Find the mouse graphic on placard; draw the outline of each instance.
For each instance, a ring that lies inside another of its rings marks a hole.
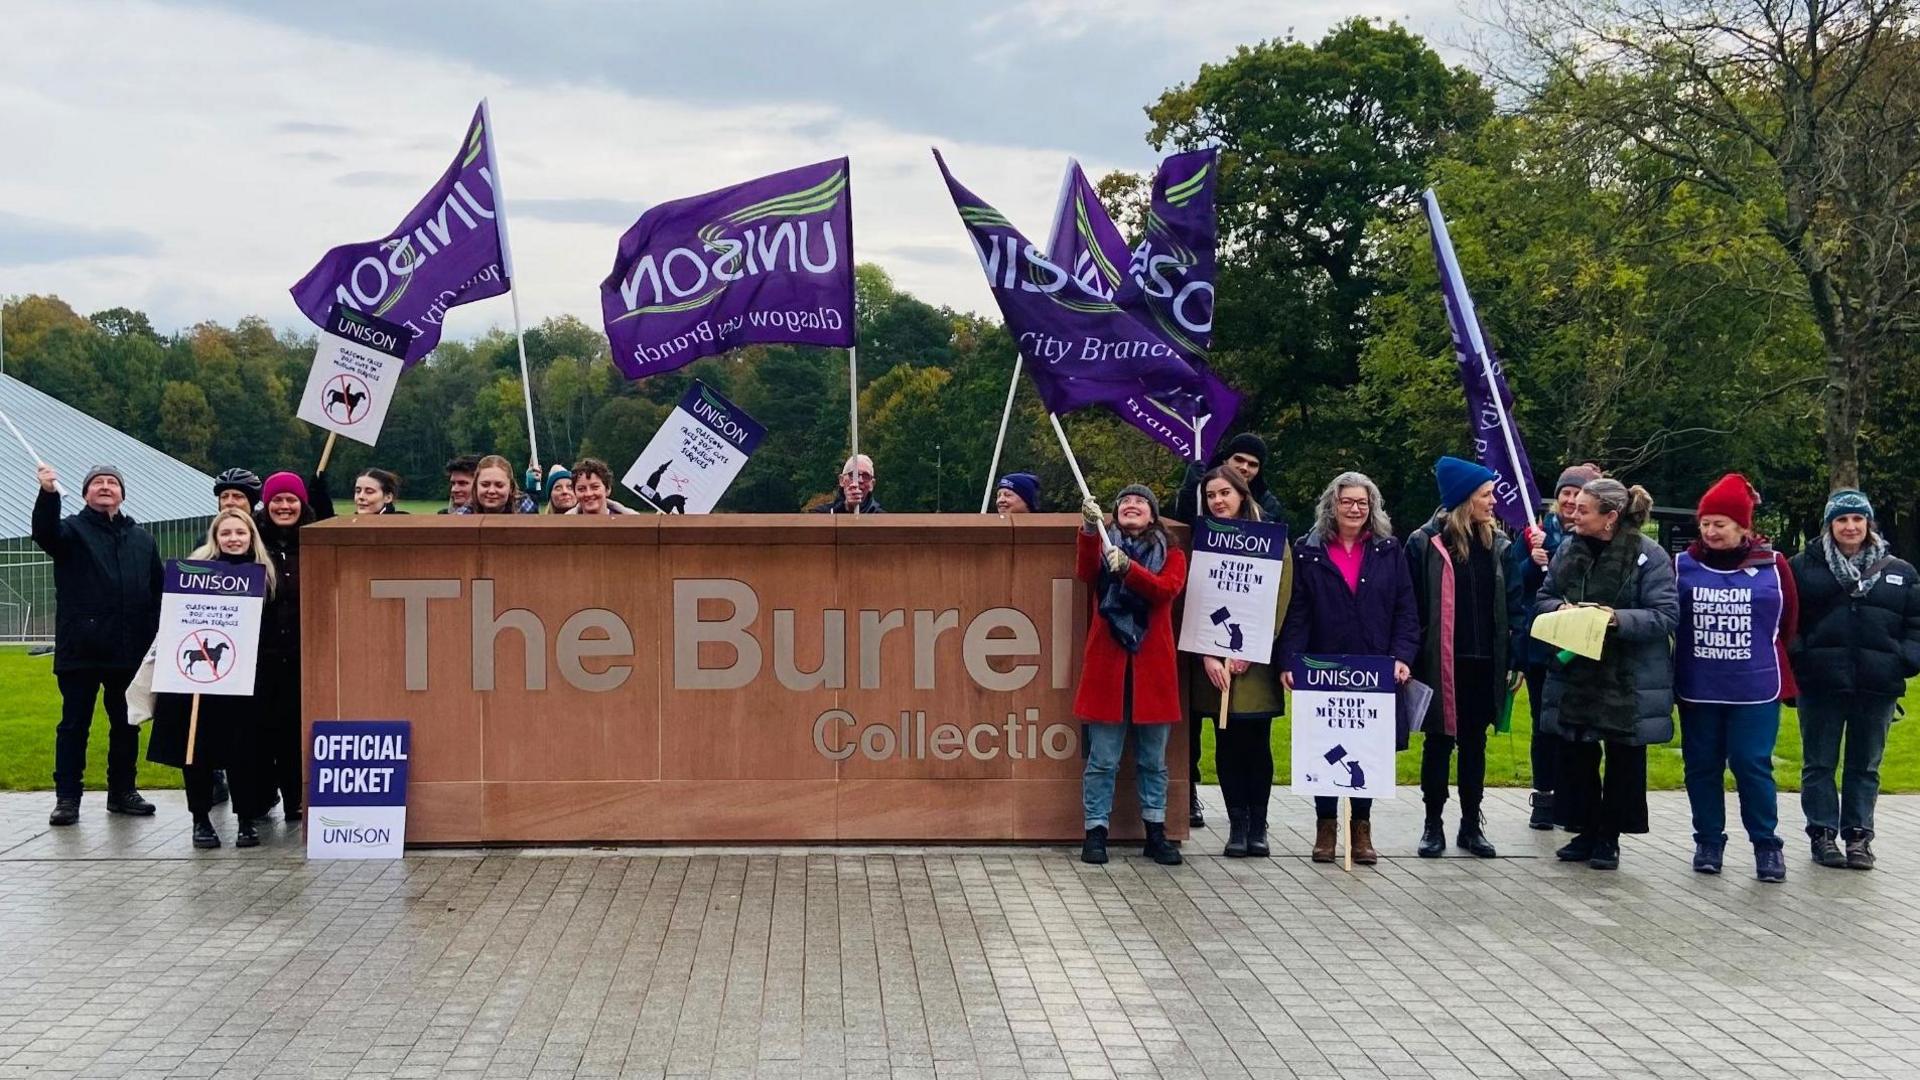
[[[1232,617],[1230,610],[1222,605],[1209,616],[1211,622],[1216,626],[1224,625],[1228,635],[1228,641],[1224,643],[1215,642],[1236,653],[1241,651],[1244,645],[1244,635],[1240,625],[1229,621]]]
[[[1335,779],[1335,786],[1357,789],[1365,789],[1366,779],[1363,767],[1357,758],[1351,756],[1344,746],[1336,745],[1322,756],[1331,765],[1338,765],[1347,771],[1346,781]]]

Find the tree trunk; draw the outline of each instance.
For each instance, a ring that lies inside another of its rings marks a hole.
[[[1863,362],[1848,353],[1853,350],[1843,346],[1829,351],[1826,360],[1828,379],[1823,398],[1824,446],[1828,469],[1830,490],[1842,488],[1858,488],[1860,479],[1858,448],[1858,435],[1864,413]]]

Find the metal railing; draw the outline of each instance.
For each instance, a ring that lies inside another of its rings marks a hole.
[[[27,537],[0,540],[0,643],[49,642],[53,639],[56,604],[51,560]],[[211,515],[199,518],[185,519],[143,525],[154,535],[163,559],[183,557],[204,542]]]

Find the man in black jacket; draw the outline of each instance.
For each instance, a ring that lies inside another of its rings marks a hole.
[[[32,537],[53,562],[57,611],[53,668],[62,694],[62,715],[57,729],[55,770],[56,806],[48,822],[56,827],[77,823],[94,703],[103,690],[109,730],[107,777],[109,812],[145,816],[156,811],[135,789],[139,729],[129,724],[125,694],[158,630],[163,573],[154,538],[120,510],[124,495],[123,477],[115,467],[103,465],[90,470],[82,486],[83,510],[63,519],[57,473],[44,463],[38,470],[40,489],[32,514]]]
[[[874,463],[868,455],[860,454],[848,458],[838,480],[838,490],[833,501],[814,508],[809,512],[827,514],[872,514],[885,512],[873,495],[875,480]]]

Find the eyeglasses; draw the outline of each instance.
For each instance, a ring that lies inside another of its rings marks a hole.
[[[1339,507],[1346,509],[1367,509],[1369,506],[1369,500],[1364,498],[1339,498],[1337,501]]]

